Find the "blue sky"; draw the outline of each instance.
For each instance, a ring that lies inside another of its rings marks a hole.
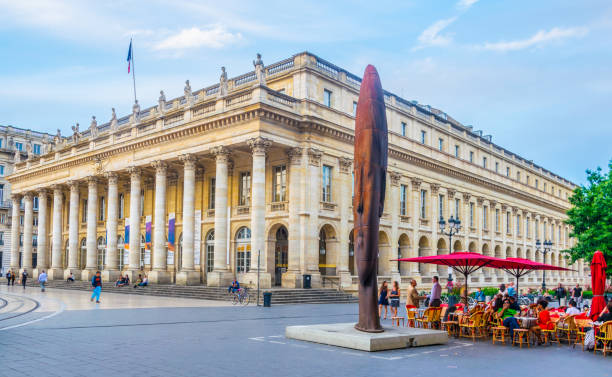
[[[217,82],[221,65],[226,66],[230,77],[249,71],[256,52],[261,52],[266,65],[306,49],[360,76],[367,63],[376,64],[385,88],[408,99],[440,108],[463,123],[492,135],[496,143],[576,183],[585,182],[585,168],[605,167],[612,156],[612,123],[608,114],[612,99],[612,3],[608,1],[494,1],[490,0],[416,1],[204,1],[178,0],[168,1],[0,0],[0,124],[54,132],[59,127],[65,135],[76,121],[86,128],[94,114],[101,123],[109,119],[111,106],[121,115],[130,112],[133,93],[125,59],[130,36],[134,38],[138,99],[144,107],[155,104],[161,88],[169,98],[182,94],[185,79],[189,79],[194,90]]]

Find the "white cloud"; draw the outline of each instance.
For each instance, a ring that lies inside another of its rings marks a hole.
[[[571,28],[556,28],[556,27],[548,31],[541,30],[529,38],[521,40],[508,41],[504,41],[493,43],[485,43],[479,48],[496,51],[511,51],[520,50],[535,46],[539,46],[548,43],[568,38],[583,37],[588,33],[588,29],[583,27]]]
[[[453,17],[448,19],[439,20],[427,28],[419,35],[418,40],[418,45],[412,50],[417,50],[425,47],[436,46],[444,46],[449,45],[452,41],[452,34],[448,33],[444,34],[439,34],[457,19],[457,17]]]
[[[480,0],[459,0],[457,4],[457,8],[462,9],[467,9],[479,1]]]
[[[243,36],[239,33],[232,33],[228,31],[223,27],[216,26],[210,29],[201,29],[197,27],[193,27],[189,29],[185,29],[160,41],[154,45],[154,50],[182,50],[192,48],[206,47],[211,48],[221,48],[240,41]]]

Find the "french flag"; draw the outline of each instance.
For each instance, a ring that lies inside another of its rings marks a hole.
[[[132,58],[132,40],[130,40],[130,43],[127,57],[128,67],[128,73],[130,73]]]

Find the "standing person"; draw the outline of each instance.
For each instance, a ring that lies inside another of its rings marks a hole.
[[[441,303],[441,285],[439,284],[439,280],[438,276],[434,276],[433,279],[433,284],[430,295],[430,300],[429,307],[440,307]]]
[[[382,316],[382,311],[384,305],[385,313],[383,320],[387,318],[389,301],[388,300],[388,285],[386,281],[383,281],[380,288],[379,294],[379,298],[378,302],[379,306],[379,317]]]
[[[499,292],[497,292],[502,294],[502,296],[508,292],[506,292],[506,288],[505,284],[501,283],[503,284],[500,284],[499,288]]]
[[[24,289],[25,289],[28,276],[27,270],[25,268],[22,273],[21,280],[22,285]]]
[[[7,282],[7,286],[11,284],[11,280],[12,270],[9,269],[6,275]]]
[[[94,297],[96,298],[96,303],[99,303],[102,285],[102,281],[100,273],[100,271],[97,271],[91,282],[93,289],[94,287],[93,292],[90,301],[93,301]]]
[[[580,284],[576,284],[576,285],[572,290],[572,295],[577,307],[581,309],[583,296],[582,288],[578,285]]]
[[[398,315],[398,311],[400,300],[400,290],[399,285],[397,281],[393,281],[393,287],[389,295],[390,303],[393,317],[397,317]]]
[[[47,281],[47,275],[44,269],[41,273],[38,278],[38,279],[41,289],[42,292],[45,292],[45,285]]]
[[[12,272],[11,275],[11,285],[14,286],[16,278],[16,272]]]
[[[419,296],[418,292],[416,288],[417,284],[415,280],[413,279],[412,279],[409,286],[408,290],[406,306],[409,307],[419,308],[419,300],[425,299],[427,297],[425,296]]]
[[[507,291],[510,297],[515,296],[516,296],[516,289],[514,287],[514,283],[512,282],[511,281],[508,285]]]
[[[480,287],[479,288],[478,286],[477,291],[475,295],[475,298],[477,302],[485,302],[486,300],[486,298]]]
[[[564,287],[563,287],[561,283],[559,283],[557,289],[556,287],[555,293],[557,296],[559,304],[560,307],[561,305],[561,298],[565,298],[566,296],[566,291]]]

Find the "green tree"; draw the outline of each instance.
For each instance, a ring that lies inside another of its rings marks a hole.
[[[577,186],[569,200],[573,206],[567,213],[569,218],[564,222],[571,226],[570,236],[577,239],[577,245],[563,252],[568,253],[573,261],[583,258],[586,263],[590,262],[595,251],[600,250],[604,254],[608,267],[608,273],[612,273],[612,159],[608,165],[608,173],[604,175],[599,167],[595,171],[587,170],[588,185]]]

